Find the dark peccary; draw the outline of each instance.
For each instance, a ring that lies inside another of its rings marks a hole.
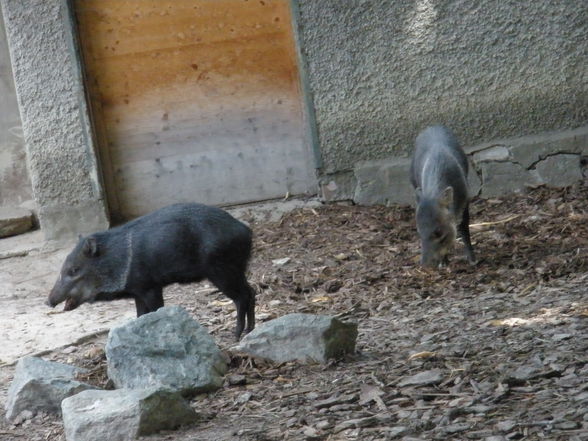
[[[82,303],[123,298],[134,298],[138,316],[155,311],[164,305],[162,288],[173,283],[190,283],[207,279],[235,303],[237,312],[236,338],[241,337],[247,319],[246,333],[254,328],[255,292],[247,282],[245,273],[251,252],[252,234],[248,227],[221,209],[193,203],[172,205],[153,212],[116,228],[82,237],[71,253],[67,256],[58,279],[49,296],[47,303],[52,307],[65,301],[64,311],[75,309]]]
[[[417,227],[421,242],[422,250],[421,263],[426,266],[435,267],[442,263],[448,263],[448,254],[453,246],[457,231],[465,243],[465,255],[470,263],[475,264],[475,257],[471,242],[469,228],[469,200],[467,184],[468,164],[467,158],[452,132],[444,126],[432,126],[421,132],[416,139],[416,145],[411,164],[410,175],[411,182],[416,191],[417,208],[416,213]]]

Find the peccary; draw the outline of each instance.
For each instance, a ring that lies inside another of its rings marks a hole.
[[[422,250],[421,264],[435,268],[441,263],[448,263],[448,254],[453,246],[456,234],[456,227],[465,244],[465,254],[470,263],[475,263],[475,256],[471,243],[469,227],[469,201],[467,184],[468,164],[467,158],[452,132],[444,126],[432,126],[421,132],[416,139],[416,146],[412,159],[410,173],[411,182],[416,191],[416,199],[417,203],[416,216],[417,227],[421,242]]]
[[[124,298],[134,298],[138,317],[164,306],[162,288],[173,283],[190,283],[207,279],[235,303],[237,312],[236,338],[240,337],[247,321],[246,333],[255,327],[254,309],[255,305],[255,292],[247,282],[245,273],[251,252],[252,234],[248,227],[221,209],[193,203],[171,205],[136,219],[116,228],[82,237],[71,253],[66,258],[57,281],[48,298],[47,304],[53,307],[65,300],[65,312],[74,309],[83,303]]]

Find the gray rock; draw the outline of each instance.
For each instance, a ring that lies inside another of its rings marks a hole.
[[[535,168],[541,181],[550,187],[561,188],[573,185],[575,183],[582,180],[583,178],[580,162],[580,156],[573,154],[557,154],[540,161],[536,164]]]
[[[139,436],[152,434],[162,430],[174,429],[179,426],[195,422],[198,418],[195,412],[179,393],[155,388],[148,389],[121,389],[110,391],[86,391],[63,400],[62,409],[65,433],[67,441],[100,441],[104,440],[115,441],[132,440]]]
[[[161,308],[155,312],[147,314],[120,326],[111,329],[106,345],[107,373],[117,388],[135,388],[162,387],[187,394],[215,390],[223,384],[223,376],[227,370],[227,361],[207,331],[194,320],[185,309],[177,306]]]
[[[421,386],[432,385],[437,384],[441,382],[443,378],[443,372],[439,369],[435,369],[431,370],[425,371],[405,378],[397,384],[402,387],[407,386]]]
[[[510,156],[510,152],[508,148],[504,146],[500,145],[495,145],[476,152],[472,155],[474,163],[478,163],[492,161],[505,161],[509,160]]]
[[[86,370],[59,363],[48,361],[35,357],[27,357],[19,360],[15,372],[14,378],[9,388],[5,407],[7,420],[12,420],[25,410],[33,412],[43,412],[59,414],[61,401],[65,398],[78,393],[87,389],[96,389],[92,386],[75,380],[75,374]]]
[[[283,362],[297,360],[303,362],[314,362],[324,363],[329,359],[339,357],[347,353],[354,353],[357,335],[357,323],[345,323],[331,316],[306,314],[290,314],[280,318],[263,323],[243,338],[236,349],[251,355],[272,360],[276,362]]]
[[[33,226],[33,215],[31,211],[23,208],[0,207],[0,237],[4,237],[16,235],[24,233],[30,230]]]
[[[532,379],[539,375],[540,370],[539,366],[528,365],[524,366],[519,366],[507,379],[522,381],[527,381]]]
[[[581,153],[585,154],[588,149],[588,133],[585,128],[568,131],[534,136],[529,136],[511,140],[508,142],[513,160],[526,168],[530,167],[541,159],[557,153]]]
[[[356,164],[354,171],[357,183],[353,200],[358,204],[363,205],[386,205],[393,204],[414,205],[415,201],[414,191],[410,183],[409,178],[410,158],[391,158],[393,159],[360,162]]]
[[[517,423],[514,421],[510,420],[507,420],[499,422],[496,425],[497,430],[498,430],[502,432],[509,432],[515,428],[517,427]]]
[[[480,164],[482,176],[482,186],[481,197],[486,198],[491,198],[523,190],[530,186],[536,186],[541,184],[534,175],[517,164],[509,162],[486,162]]]
[[[456,423],[458,424],[453,424],[445,426],[442,430],[446,433],[451,434],[459,433],[467,430],[471,428],[473,424],[469,423]]]
[[[387,432],[388,438],[393,439],[399,437],[405,434],[409,431],[409,428],[405,426],[395,426],[390,428]]]
[[[573,421],[562,421],[564,422],[559,422],[554,424],[554,428],[556,429],[563,430],[572,430],[579,429],[581,425],[577,422]]]

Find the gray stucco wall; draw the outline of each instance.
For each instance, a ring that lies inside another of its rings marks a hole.
[[[76,53],[72,21],[66,0],[0,0],[9,47],[29,166],[34,197],[38,207],[38,214],[41,227],[47,239],[55,239],[75,234],[99,230],[108,227],[105,198],[102,189],[84,93],[80,65]]]
[[[344,177],[357,161],[407,155],[419,130],[432,123],[444,123],[452,128],[464,145],[472,145],[496,139],[578,127],[588,124],[588,26],[588,9],[576,0],[558,1],[538,0],[473,2],[458,0],[422,0],[400,1],[366,0],[298,0],[299,16],[299,37],[308,68],[308,81],[316,112],[319,142],[324,166],[323,173]]]
[[[26,156],[20,118],[14,86],[12,71],[3,22],[0,19],[0,206],[16,206],[25,205],[30,206],[33,198],[31,185],[26,164]]]

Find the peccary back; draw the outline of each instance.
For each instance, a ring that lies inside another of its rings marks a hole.
[[[138,316],[154,311],[163,305],[162,288],[173,283],[190,283],[208,279],[220,290],[235,302],[237,309],[237,338],[241,335],[247,318],[247,332],[254,328],[254,315],[255,295],[245,276],[251,252],[252,240],[251,229],[221,209],[200,204],[175,204],[138,218],[119,227],[82,238],[65,260],[59,278],[49,296],[48,304],[54,306],[65,300],[65,310],[71,310],[83,303],[129,297],[134,298]]]

